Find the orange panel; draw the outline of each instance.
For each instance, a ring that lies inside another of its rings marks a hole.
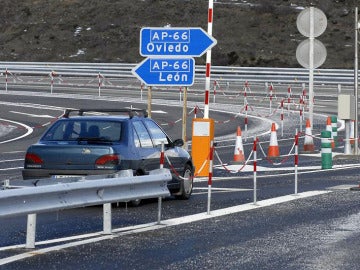
[[[195,167],[195,176],[208,176],[209,172],[209,164],[210,150],[211,140],[214,140],[214,120],[212,119],[194,118],[192,124],[192,156]]]

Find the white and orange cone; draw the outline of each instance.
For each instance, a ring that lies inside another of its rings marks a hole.
[[[234,152],[234,156],[233,161],[236,163],[240,163],[245,162],[244,152],[242,140],[241,134],[242,135],[240,126],[238,126],[237,129],[236,140]]]
[[[268,156],[269,158],[273,157],[277,157],[280,156],[280,153],[277,138],[276,127],[275,123],[272,123],[270,138],[270,144],[268,150]]]
[[[309,119],[307,119],[306,122],[305,134],[304,143],[304,151],[309,152],[314,152],[315,149],[313,140],[311,128],[311,124]]]
[[[326,131],[330,131],[331,133],[331,147],[334,148],[335,148],[335,144],[333,136],[332,128],[331,117],[329,117],[331,116],[327,117],[326,127]]]

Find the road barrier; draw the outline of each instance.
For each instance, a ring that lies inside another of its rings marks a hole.
[[[3,73],[7,69],[9,73],[19,74],[36,75],[48,74],[53,71],[62,76],[81,76],[96,77],[100,72],[104,77],[111,78],[135,78],[131,71],[137,64],[127,63],[74,63],[52,62],[0,62],[0,70],[4,70]],[[248,81],[259,82],[266,82],[271,81],[285,83],[308,83],[308,71],[303,68],[278,68],[256,67],[211,66],[211,77],[217,81],[224,80],[230,82]],[[315,83],[322,84],[339,84],[353,85],[354,77],[354,72],[350,69],[317,69],[314,78]],[[195,81],[203,81],[206,68],[205,66],[196,65],[195,70]]]
[[[167,187],[167,182],[172,179],[172,175],[168,169],[158,169],[150,172],[150,175],[134,176],[132,170],[126,170],[114,175],[102,176],[75,177],[59,179],[24,180],[12,181],[10,186],[9,181],[4,181],[3,190],[0,190],[0,218],[10,216],[28,214],[28,220],[26,242],[26,248],[35,248],[36,213],[50,212],[58,210],[104,204],[104,214],[103,233],[107,234],[111,234],[111,203],[118,202],[126,202],[139,199],[154,198],[159,198],[158,213],[158,223],[160,223],[161,215],[161,197],[170,196],[170,193]]]

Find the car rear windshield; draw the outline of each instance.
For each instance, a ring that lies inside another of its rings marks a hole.
[[[112,121],[96,120],[74,120],[68,119],[66,120],[58,121],[46,132],[42,138],[42,140],[47,141],[65,141],[88,140],[97,140],[113,142],[120,141],[121,139],[121,122]]]

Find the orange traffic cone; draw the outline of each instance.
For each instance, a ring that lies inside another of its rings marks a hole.
[[[245,161],[243,145],[242,140],[241,133],[241,129],[239,125],[237,128],[236,140],[234,152],[234,156],[233,161],[237,163],[243,162]]]
[[[312,138],[311,124],[309,119],[307,119],[306,122],[305,134],[304,143],[304,151],[309,152],[313,152],[315,148],[314,147],[313,136]]]
[[[333,136],[332,128],[331,117],[327,117],[326,127],[326,131],[330,131],[331,133],[331,145],[333,149],[335,146],[335,144]]]
[[[277,138],[276,128],[275,123],[272,123],[270,138],[270,144],[268,150],[268,157],[276,157],[280,156],[280,153]]]

